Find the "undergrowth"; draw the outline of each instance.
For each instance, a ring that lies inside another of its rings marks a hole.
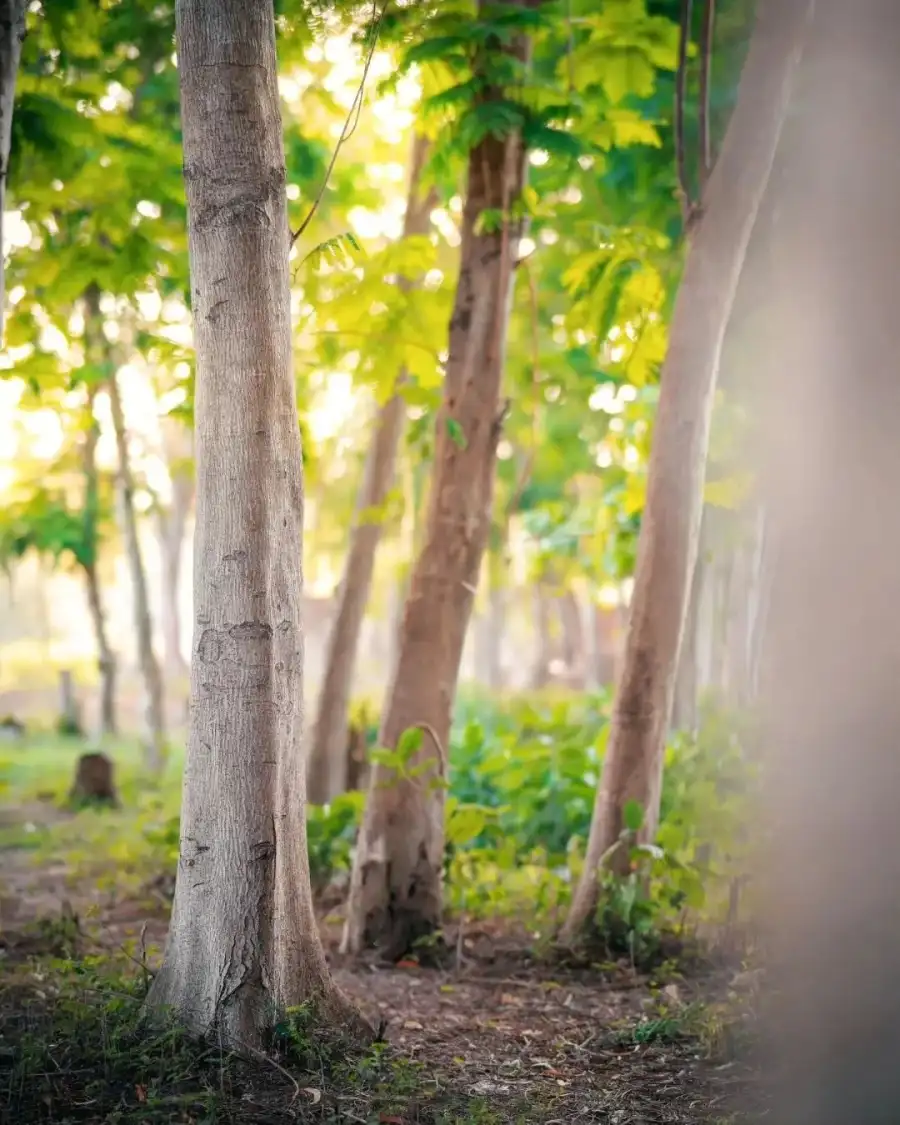
[[[352,1053],[334,1045],[303,1009],[289,1012],[275,1031],[268,1052],[241,1058],[214,1041],[199,1043],[188,1038],[172,1021],[151,1025],[141,1018],[147,978],[105,957],[56,959],[45,957],[3,970],[0,982],[0,1121],[5,1125],[66,1125],[80,1121],[108,1125],[159,1125],[180,1122],[190,1125],[270,1123],[284,1120],[321,1123],[402,1122],[406,1125],[481,1125],[530,1120],[512,1107],[502,1116],[483,1100],[455,1088],[453,1078],[404,1057],[383,1041]]]
[[[548,945],[564,915],[583,864],[584,847],[608,732],[609,698],[548,692],[495,699],[465,695],[459,700],[450,742],[451,774],[447,803],[445,889],[448,912],[464,925],[487,919],[524,923],[537,947]],[[667,748],[660,824],[653,847],[636,850],[628,877],[606,881],[595,926],[603,956],[630,958],[637,968],[658,964],[671,950],[672,940],[690,940],[699,928],[721,927],[734,920],[735,888],[746,865],[751,836],[748,811],[752,774],[744,753],[745,732],[735,718],[708,708],[699,738],[674,736]],[[53,856],[115,896],[139,896],[152,884],[175,870],[179,844],[180,758],[173,753],[162,781],[152,785],[143,773],[137,744],[123,742],[111,749],[122,808],[115,810],[89,808],[68,819],[0,829],[0,844],[31,849],[37,863]],[[308,809],[308,842],[314,890],[339,902],[348,877],[355,835],[364,808],[364,793],[347,793],[327,806]],[[7,776],[13,802],[42,797],[52,808],[64,803],[79,747],[47,737],[3,748],[0,769]],[[376,718],[372,709],[358,706],[355,713],[366,718],[368,743],[374,743]]]

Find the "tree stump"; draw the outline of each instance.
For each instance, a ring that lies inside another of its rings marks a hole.
[[[114,782],[114,768],[111,759],[101,753],[89,753],[80,756],[77,763],[75,777],[69,796],[70,803],[86,803],[106,805],[116,808],[119,804]]]

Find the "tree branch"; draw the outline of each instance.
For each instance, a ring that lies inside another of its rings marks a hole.
[[[373,21],[371,33],[371,40],[360,83],[318,192],[309,211],[296,231],[291,233],[290,248],[304,232],[317,211],[329,182],[339,154],[343,146],[352,136],[359,122],[364,96],[366,82],[377,44],[379,31],[390,0],[384,0],[380,12],[373,4]]]
[[[701,151],[700,173],[701,183],[701,191],[712,169],[713,162],[710,127],[710,105],[711,73],[713,50],[713,41],[716,13],[716,0],[705,0],[700,49],[701,54],[699,108],[699,124]]]
[[[676,80],[674,118],[675,148],[679,193],[685,228],[690,225],[695,208],[692,198],[687,169],[684,124],[688,69],[687,62],[691,36],[692,14],[693,7],[692,0],[682,0],[681,5],[680,33]]]

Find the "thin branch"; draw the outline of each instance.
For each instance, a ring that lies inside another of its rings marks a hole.
[[[675,148],[678,182],[680,199],[685,226],[689,224],[694,210],[687,170],[684,123],[688,72],[687,61],[691,37],[692,15],[692,0],[682,0],[674,114]]]
[[[296,231],[291,233],[290,246],[292,247],[306,229],[317,211],[328,185],[339,154],[343,146],[353,134],[358,124],[364,97],[366,82],[378,41],[379,30],[390,1],[384,0],[381,9],[373,14],[373,24],[371,34],[371,40],[360,83],[318,192],[309,211]]]
[[[699,104],[699,125],[701,149],[701,163],[700,167],[701,185],[704,185],[712,169],[713,162],[710,127],[710,106],[711,74],[716,8],[716,0],[705,0],[700,49],[701,54]]]

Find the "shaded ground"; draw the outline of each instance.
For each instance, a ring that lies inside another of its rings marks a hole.
[[[737,982],[733,971],[707,971],[688,979],[646,980],[625,966],[578,972],[531,961],[524,944],[500,933],[474,932],[460,969],[426,970],[413,965],[344,964],[334,950],[335,925],[322,926],[337,979],[376,1024],[385,1023],[390,1049],[381,1048],[330,1083],[308,1061],[261,1062],[255,1068],[211,1058],[190,1067],[176,1090],[143,1075],[160,1067],[151,1048],[108,1048],[115,1035],[104,1029],[99,1046],[81,1051],[80,1034],[60,1029],[59,1016],[76,995],[104,1021],[98,1006],[122,989],[121,1007],[137,1006],[132,988],[140,992],[141,961],[152,971],[166,934],[166,907],[162,898],[121,901],[75,881],[63,864],[36,867],[26,849],[0,851],[0,1103],[15,1108],[8,1122],[224,1122],[289,1120],[406,1125],[433,1123],[576,1125],[676,1125],[731,1122],[734,1097],[747,1083],[747,1070],[730,1057],[726,1023],[718,1013]],[[27,1063],[29,1090],[23,1089],[23,1043],[30,1034],[32,1041],[53,1040],[52,1049]],[[133,968],[130,986],[104,980],[101,963],[117,959]],[[20,824],[63,815],[41,803],[15,813]],[[98,979],[83,977],[85,958]],[[54,973],[67,974],[65,986],[55,983]]]

